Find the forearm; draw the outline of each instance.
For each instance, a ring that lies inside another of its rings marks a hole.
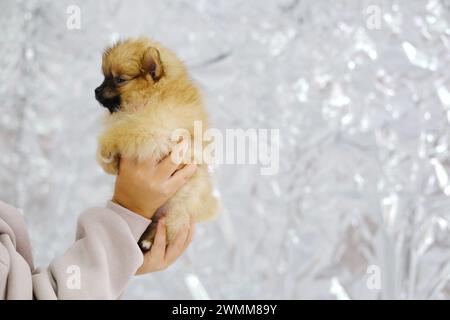
[[[149,224],[149,220],[135,214],[117,205],[109,203],[107,208],[91,208],[81,215],[78,221],[77,235],[75,243],[62,255],[53,260],[47,268],[36,270],[33,275],[34,296],[38,299],[117,299],[122,295],[132,277],[143,262],[143,256],[137,244],[137,240]]]

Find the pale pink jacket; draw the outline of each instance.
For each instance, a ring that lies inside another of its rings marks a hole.
[[[47,268],[35,268],[33,263],[31,246],[26,226],[22,216],[17,209],[5,203],[0,201],[0,299],[118,299],[124,292],[128,284],[143,261],[143,255],[136,243],[151,221],[140,216],[116,204],[109,202],[106,207],[88,209],[79,217],[76,234],[76,240],[61,256],[55,257]]]

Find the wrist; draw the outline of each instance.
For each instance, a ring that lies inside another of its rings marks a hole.
[[[148,227],[151,224],[152,220],[135,213],[124,207],[112,201],[107,201],[106,207],[115,213],[123,219],[129,226],[130,230],[137,242]]]
[[[129,210],[130,211],[143,217],[149,219],[153,216],[156,209],[154,210],[149,208],[145,208],[138,205],[132,204],[131,202],[121,198],[114,195],[111,201]]]

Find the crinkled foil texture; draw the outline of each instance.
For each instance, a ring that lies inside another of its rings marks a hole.
[[[90,206],[102,206],[111,197],[113,178],[106,176],[95,162],[96,139],[104,110],[95,102],[93,90],[102,80],[100,69],[101,52],[107,44],[120,37],[147,35],[159,40],[177,52],[189,66],[193,77],[203,89],[214,126],[223,130],[230,128],[280,128],[280,169],[276,175],[262,176],[257,165],[221,165],[216,168],[216,182],[224,208],[216,221],[198,225],[195,241],[180,261],[166,271],[134,279],[125,297],[141,299],[233,299],[250,298],[273,299],[450,299],[450,293],[450,122],[450,4],[449,0],[377,1],[320,1],[312,0],[238,1],[234,0],[204,1],[11,1],[0,1],[0,198],[22,209],[28,222],[37,264],[46,265],[73,241],[77,215]],[[68,5],[78,5],[81,15],[81,29],[69,30],[66,26]],[[379,286],[370,285],[374,269],[379,277]],[[380,20],[377,28],[368,27],[371,18]]]

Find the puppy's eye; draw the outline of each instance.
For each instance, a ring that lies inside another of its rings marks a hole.
[[[122,77],[115,77],[114,79],[114,83],[117,85],[123,85],[126,81],[127,83],[127,79],[125,79]]]

